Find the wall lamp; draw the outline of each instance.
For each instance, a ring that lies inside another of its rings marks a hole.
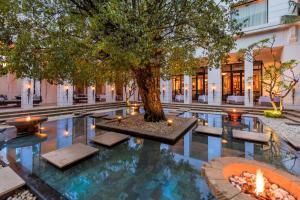
[[[92,86],[91,89],[92,89],[93,101],[95,98],[95,86]]]
[[[212,87],[213,97],[213,101],[215,97],[216,85],[215,83],[212,83]]]
[[[29,104],[31,93],[31,82],[28,82],[27,86],[27,90],[28,104]]]
[[[251,96],[251,82],[248,82],[248,87],[247,85],[248,93],[248,98],[249,104],[251,100],[250,96],[251,98],[250,94]]]
[[[111,88],[112,99],[114,96],[115,87],[113,85]]]
[[[68,102],[69,92],[69,86],[67,85],[66,84],[65,89],[67,100]]]
[[[163,99],[164,101],[165,93],[165,89],[166,91],[165,85],[162,86]]]
[[[188,86],[189,85],[185,84],[185,91],[184,89],[185,93],[185,97],[187,98],[188,92]]]

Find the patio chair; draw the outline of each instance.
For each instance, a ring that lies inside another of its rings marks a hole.
[[[239,96],[231,95],[227,97],[227,102],[228,104],[243,105],[244,103],[244,96]]]
[[[260,96],[258,100],[259,105],[264,106],[272,106],[270,97],[268,96]],[[280,102],[280,98],[279,97],[275,97],[274,100],[274,101],[277,106]]]

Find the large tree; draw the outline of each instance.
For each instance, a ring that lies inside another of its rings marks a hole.
[[[134,75],[145,109],[145,121],[157,121],[166,119],[160,101],[159,81],[161,77],[169,77],[174,72],[188,74],[201,64],[195,57],[195,53],[198,48],[209,67],[218,67],[221,61],[234,46],[234,39],[240,32],[239,25],[231,18],[234,7],[234,0],[222,0],[218,2],[214,0],[50,0],[39,0],[15,1],[2,1],[1,19],[5,34],[0,35],[2,41],[13,41],[15,48],[5,48],[5,56],[10,64],[6,71],[15,72],[18,77],[36,77],[43,78],[55,83],[59,83],[66,79],[75,82],[85,81],[88,85],[100,79],[114,81],[127,74]]]

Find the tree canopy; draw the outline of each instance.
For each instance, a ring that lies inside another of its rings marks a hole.
[[[240,33],[239,25],[231,17],[234,1],[230,0],[221,0],[217,2],[213,0],[28,0],[24,1],[10,0],[0,0],[0,27],[1,55],[5,56],[7,64],[1,73],[13,72],[19,77],[28,77],[44,79],[57,83],[67,80],[75,83],[80,81],[90,85],[97,80],[106,80],[113,81],[136,69],[142,69],[152,65],[162,69],[162,75],[167,76],[173,73],[191,72],[195,68],[200,66],[199,59],[195,58],[196,49],[202,49],[203,56],[207,58],[207,65],[213,67],[218,66],[220,62],[234,46],[234,37]]]

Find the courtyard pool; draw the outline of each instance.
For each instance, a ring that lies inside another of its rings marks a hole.
[[[88,117],[80,118],[68,118],[44,123],[39,134],[9,140],[0,146],[0,155],[5,162],[14,163],[27,171],[35,175],[68,199],[169,199],[214,199],[200,173],[201,166],[206,162],[215,158],[227,156],[235,156],[258,160],[275,165],[296,175],[300,175],[300,153],[295,150],[274,134],[269,144],[261,144],[236,140],[231,137],[231,129],[238,129],[259,132],[269,132],[268,127],[264,127],[256,118],[242,117],[241,121],[233,122],[225,116],[217,114],[197,113],[186,112],[181,117],[197,117],[203,125],[218,127],[224,127],[224,133],[221,138],[199,134],[189,131],[174,145],[165,144],[155,141],[140,138],[132,137],[127,141],[111,148],[95,145],[88,140],[102,131],[95,128],[95,124],[99,120]],[[40,155],[58,149],[63,148],[77,142],[86,143],[100,149],[99,153],[63,170],[58,169],[42,159]],[[2,130],[1,137],[7,139],[16,133],[14,129]],[[127,115],[129,111],[124,109],[117,111],[111,111],[109,115]]]

